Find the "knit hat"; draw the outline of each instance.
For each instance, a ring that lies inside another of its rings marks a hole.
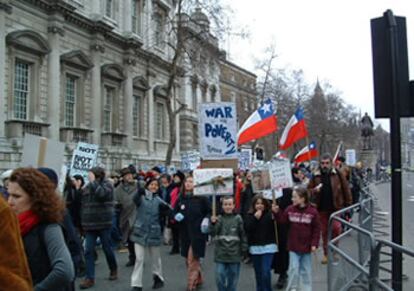
[[[45,167],[41,167],[37,169],[39,171],[46,176],[47,176],[50,181],[57,187],[59,178],[58,177],[58,176],[54,170],[50,168]]]
[[[145,188],[147,188],[153,181],[157,181],[157,183],[159,183],[158,179],[157,179],[154,177],[150,177],[146,179],[145,182]]]
[[[178,170],[177,171],[173,176],[175,176],[179,177],[181,181],[184,181],[185,177],[185,174],[182,172]]]
[[[120,173],[121,177],[122,177],[128,174],[133,174],[133,173],[129,167],[124,167],[126,168],[121,169]]]
[[[150,170],[157,172],[161,174],[162,171],[161,171],[160,167],[156,166],[154,167]]]

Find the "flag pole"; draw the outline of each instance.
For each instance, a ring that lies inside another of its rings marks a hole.
[[[309,165],[311,162],[311,158],[310,147],[309,138],[307,135],[306,140],[306,141],[308,149],[308,153]]]

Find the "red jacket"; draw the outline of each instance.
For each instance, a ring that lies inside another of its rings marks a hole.
[[[235,209],[238,214],[240,212],[241,202],[241,193],[243,188],[243,184],[240,178],[237,176],[235,179]]]
[[[320,224],[319,215],[315,207],[308,205],[303,208],[297,206],[291,205],[283,211],[280,209],[276,216],[276,220],[280,223],[289,223],[290,225],[287,247],[289,251],[301,253],[307,253],[311,252],[311,246],[319,247],[320,231]]]

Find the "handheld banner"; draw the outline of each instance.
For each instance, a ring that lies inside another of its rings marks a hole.
[[[252,149],[241,149],[241,151],[239,153],[239,169],[244,170],[248,169],[251,167],[252,159]]]
[[[185,152],[182,152],[181,155],[181,168],[184,172],[188,172],[192,171],[198,167],[200,167],[199,166],[201,162],[200,157],[200,153],[197,151],[189,151]]]
[[[194,195],[202,195],[206,196],[211,195],[233,195],[233,169],[197,169],[193,171],[194,183]]]
[[[277,160],[273,160],[270,165],[269,169],[271,184],[271,188],[277,190],[279,190],[285,188],[293,187],[293,181],[292,177],[290,164],[289,160],[285,159],[279,159]]]
[[[357,161],[356,160],[356,150],[354,149],[349,149],[345,151],[346,160],[346,164],[350,166],[355,166]]]
[[[237,142],[237,116],[235,103],[227,102],[223,102],[219,103],[209,103],[201,104],[200,108],[199,117],[200,153],[203,160],[213,160],[234,159],[238,159]]]
[[[70,171],[70,176],[77,175],[82,175],[86,183],[88,180],[88,170],[95,166],[97,161],[98,151],[98,145],[79,142],[73,154]]]

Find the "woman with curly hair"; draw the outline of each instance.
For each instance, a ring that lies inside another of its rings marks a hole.
[[[72,289],[72,283],[74,276],[74,269],[70,254],[66,246],[62,230],[59,224],[63,218],[64,203],[60,197],[55,191],[55,185],[44,174],[33,168],[19,168],[13,171],[10,177],[9,186],[9,194],[8,203],[17,216],[19,221],[21,233],[31,273],[35,291],[38,290],[64,291]]]

